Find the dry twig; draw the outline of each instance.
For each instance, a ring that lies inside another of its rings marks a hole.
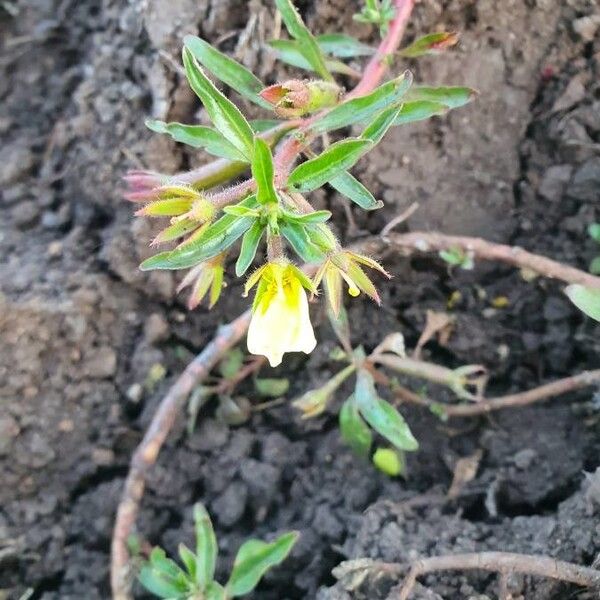
[[[582,372],[532,389],[527,391],[490,399],[484,399],[472,404],[450,405],[441,405],[413,392],[406,388],[397,385],[394,390],[399,400],[425,407],[429,409],[433,407],[440,408],[447,417],[470,417],[480,415],[507,408],[523,407],[596,384],[600,383],[600,369]]]
[[[483,570],[505,574],[509,572],[550,578],[592,588],[600,586],[600,571],[586,567],[544,556],[519,554],[503,552],[481,552],[424,558],[413,562],[394,600],[408,600],[418,578],[423,575],[438,571],[457,570]],[[399,571],[402,566],[398,565]]]

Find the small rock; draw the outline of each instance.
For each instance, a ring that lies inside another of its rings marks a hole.
[[[58,240],[52,242],[48,245],[47,252],[48,257],[53,258],[57,258],[61,256],[63,251],[63,243]]]
[[[582,17],[577,19],[572,22],[573,30],[581,37],[584,42],[590,42],[594,40],[597,31],[600,27],[600,14],[595,14]]]
[[[313,525],[314,530],[320,535],[332,541],[338,541],[342,538],[344,531],[344,527],[340,521],[328,505],[321,505],[316,510]]]
[[[126,394],[127,399],[132,402],[136,404],[140,402],[143,396],[143,386],[139,383],[134,383],[127,389]]]
[[[226,527],[230,527],[234,525],[242,518],[245,511],[248,495],[248,488],[242,481],[234,481],[228,485],[224,492],[215,498],[211,505],[212,512],[216,517],[220,524]]]
[[[584,163],[576,172],[568,189],[568,195],[579,200],[592,202],[600,200],[600,158],[592,158]]]
[[[561,297],[551,296],[545,301],[543,311],[544,318],[548,321],[559,321],[570,317],[572,313],[571,304]]]
[[[187,441],[187,446],[193,450],[204,451],[214,450],[225,445],[229,437],[229,429],[227,425],[213,419],[205,419],[200,426]]]
[[[571,108],[583,100],[586,96],[587,73],[581,72],[576,75],[571,79],[562,95],[557,99],[552,107],[552,112],[557,112],[569,109]]]
[[[538,191],[541,196],[547,200],[552,201],[556,201],[560,200],[571,177],[573,166],[564,164],[566,165],[555,165],[548,168],[544,173],[541,180]]]
[[[115,459],[115,454],[111,449],[103,448],[95,448],[92,452],[92,459],[95,464],[101,466],[109,466],[113,464]]]
[[[86,373],[90,378],[99,379],[112,377],[115,374],[117,366],[117,356],[114,350],[107,346],[103,346],[93,349],[88,356],[86,362]]]
[[[33,153],[30,149],[13,145],[4,145],[0,151],[0,186],[4,186],[14,182],[26,175],[33,167],[35,163],[35,158]]]
[[[55,229],[61,230],[67,228],[72,218],[71,206],[67,203],[61,205],[57,211],[49,210],[44,211],[42,218],[42,226],[46,229],[50,230]]]
[[[515,454],[512,459],[513,462],[518,469],[525,470],[529,468],[537,456],[537,453],[534,449],[528,448],[520,451]]]
[[[19,426],[16,420],[10,416],[0,417],[0,457],[8,454],[14,438],[19,434],[20,430]]]
[[[260,499],[262,504],[267,505],[277,492],[278,485],[280,477],[280,470],[271,465],[250,458],[242,461],[240,468],[240,474],[245,483],[247,484],[250,492],[254,497]]]
[[[37,220],[40,212],[39,208],[35,202],[31,200],[27,200],[17,204],[12,211],[12,216],[16,227],[22,230],[30,228]]]
[[[144,337],[147,343],[151,345],[168,339],[170,334],[169,324],[161,314],[157,313],[152,313],[144,323]]]

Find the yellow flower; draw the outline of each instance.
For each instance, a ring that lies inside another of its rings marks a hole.
[[[317,272],[313,282],[316,287],[324,280],[327,297],[334,314],[337,318],[341,307],[343,282],[347,283],[349,295],[356,297],[362,291],[379,304],[381,303],[377,290],[372,282],[363,270],[360,265],[364,265],[377,270],[388,278],[391,277],[380,264],[371,258],[345,250],[341,250],[328,256]]]
[[[258,284],[253,306],[253,312],[247,339],[249,353],[267,356],[270,366],[274,367],[280,364],[284,353],[301,351],[308,354],[316,347],[316,341],[310,319],[308,301],[304,287],[315,293],[313,284],[296,266],[284,261],[267,263],[249,278],[245,290],[246,295],[254,285]]]

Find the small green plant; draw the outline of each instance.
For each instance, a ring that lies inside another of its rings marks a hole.
[[[159,598],[173,600],[226,600],[246,595],[254,589],[267,570],[281,563],[288,555],[299,537],[297,532],[286,533],[270,543],[252,539],[245,542],[239,549],[228,581],[224,586],[214,580],[218,549],[217,542],[210,518],[206,510],[200,503],[194,506],[196,546],[195,553],[183,544],[179,545],[179,555],[182,566],[166,556],[165,551],[157,547],[152,550],[149,560],[142,566],[139,575],[139,581],[148,591]]]
[[[422,37],[401,51],[379,55],[375,49],[341,32],[313,37],[290,0],[274,0],[290,37],[269,43],[280,60],[315,75],[316,79],[292,78],[266,86],[253,73],[200,38],[188,35],[184,40],[183,61],[188,82],[204,106],[213,127],[147,120],[148,128],[219,158],[198,170],[168,176],[148,171],[131,171],[126,178],[130,188],[125,197],[143,204],[136,215],[170,220],[151,245],[177,243],[176,247],[157,254],[142,262],[141,269],[190,269],[179,288],[191,287],[190,308],[196,307],[207,295],[212,308],[223,290],[228,255],[235,255],[235,276],[244,277],[265,245],[266,261],[246,280],[245,295],[255,288],[248,342],[249,352],[266,356],[273,367],[279,365],[285,352],[311,352],[317,344],[310,319],[307,292],[314,298],[322,285],[334,315],[340,312],[344,284],[352,297],[364,293],[379,303],[379,294],[364,267],[389,276],[374,259],[346,250],[329,227],[330,211],[313,209],[309,194],[326,184],[366,211],[379,209],[383,204],[348,171],[380,142],[390,128],[440,115],[471,102],[477,93],[468,87],[435,87],[413,84],[412,72],[406,71],[379,85],[381,73],[398,58],[437,53],[457,43],[457,34],[441,32]],[[356,19],[376,24],[384,33],[399,9],[388,0],[369,0]],[[207,73],[276,118],[249,122],[236,105],[217,88]],[[349,94],[333,75],[362,78],[358,86]],[[362,76],[346,63],[363,58],[370,60]],[[329,143],[329,137],[354,127],[357,133]],[[289,257],[292,253],[316,275],[311,277]],[[229,187],[218,187],[250,171],[250,176]],[[460,258],[460,265],[468,269],[468,260]]]

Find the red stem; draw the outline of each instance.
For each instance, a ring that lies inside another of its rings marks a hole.
[[[365,95],[374,90],[379,84],[390,65],[390,58],[397,49],[415,4],[415,0],[395,0],[395,15],[390,25],[388,32],[368,64],[359,82],[353,90],[346,96],[346,100]],[[301,152],[311,138],[310,136],[303,137],[311,124],[331,109],[327,109],[311,117],[304,119],[298,128],[296,136],[292,135],[282,143],[275,157],[275,166],[277,177],[284,178],[296,158]]]

